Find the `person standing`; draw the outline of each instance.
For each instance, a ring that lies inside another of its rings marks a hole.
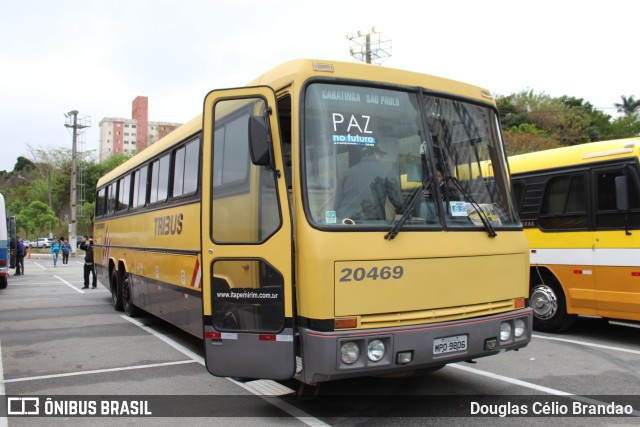
[[[16,238],[16,271],[15,276],[24,275],[24,263],[25,249],[23,240],[18,235]]]
[[[89,278],[90,274],[93,274],[92,281],[92,287],[94,290],[97,286],[97,279],[95,271],[94,260],[94,246],[92,237],[88,239],[84,236],[81,243],[79,247],[80,249],[85,251],[84,279],[84,285],[82,289],[87,289],[89,286]]]
[[[56,267],[59,254],[60,253],[61,245],[59,240],[54,240],[52,244],[50,249],[50,253],[52,254],[54,268]]]
[[[72,249],[70,244],[69,243],[68,239],[61,239],[62,244],[61,246],[62,256],[63,266],[64,266],[68,265],[69,253],[70,255],[71,249]]]
[[[338,217],[351,220],[357,222],[366,223],[370,220],[386,220],[386,215],[385,205],[387,197],[395,209],[397,214],[401,213],[404,201],[399,182],[396,177],[389,168],[382,164],[382,160],[386,152],[376,145],[361,148],[362,157],[359,163],[353,166],[347,171],[336,189],[335,206]]]

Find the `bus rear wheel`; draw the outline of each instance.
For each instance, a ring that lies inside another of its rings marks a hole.
[[[133,293],[131,276],[125,273],[121,288],[121,292],[123,307],[125,314],[129,317],[134,317],[138,315],[140,311],[138,307],[134,305],[132,301],[133,297]]]
[[[539,279],[531,286],[530,295],[530,305],[533,311],[533,329],[544,332],[562,332],[571,328],[577,319],[576,315],[568,314],[566,308],[566,300],[561,286],[554,279],[548,279],[545,281]]]
[[[110,275],[110,287],[112,299],[113,306],[116,311],[123,311],[123,303],[121,294],[121,290],[119,284],[119,280],[117,270],[113,269]]]
[[[8,283],[8,277],[4,276],[2,277],[0,277],[0,289],[5,289],[7,287]]]

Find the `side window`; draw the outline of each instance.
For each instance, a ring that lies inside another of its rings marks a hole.
[[[169,180],[168,181],[169,173],[170,155],[168,154],[153,162],[151,166],[151,178],[150,197],[149,202],[153,203],[167,200]]]
[[[217,242],[261,242],[266,240],[280,227],[281,223],[275,176],[269,168],[253,165],[249,155],[249,117],[253,115],[262,116],[266,107],[264,100],[260,98],[237,100],[222,100],[215,105],[215,127],[213,144],[212,197],[212,239]]]
[[[184,184],[183,194],[193,193],[197,191],[198,185],[199,162],[200,152],[200,140],[199,138],[186,145],[185,165]]]
[[[197,190],[197,183],[199,164],[199,138],[190,142],[184,146],[178,149],[174,153],[174,160],[172,197],[176,197],[193,193]]]
[[[125,210],[129,208],[130,200],[131,175],[128,175],[118,181],[118,201],[116,210],[118,211]]]
[[[241,111],[234,117],[224,120],[220,124],[216,123],[214,138],[214,144],[213,173],[213,182],[214,188],[218,191],[224,190],[228,192],[232,192],[236,194],[246,192],[247,188],[250,162],[248,148],[248,121],[252,111],[246,109]]]
[[[522,181],[512,181],[512,189],[515,205],[516,203],[516,208],[520,214],[521,212],[522,203],[524,192],[525,185]]]
[[[637,228],[640,224],[640,204],[638,196],[638,190],[634,184],[634,179],[628,179],[627,184],[627,190],[629,201],[630,212],[622,211],[617,210],[617,197],[615,183],[616,178],[624,175],[623,169],[611,169],[609,170],[599,170],[594,173],[596,197],[596,229],[624,229],[628,227],[632,227]]]
[[[184,161],[185,157],[186,147],[182,147],[174,151],[173,187],[172,192],[172,196],[175,197],[181,196],[183,193],[184,177]]]
[[[103,187],[98,192],[96,200],[96,216],[101,216],[105,214],[106,212],[106,189],[107,188]]]
[[[116,185],[117,184],[113,183],[107,187],[107,214],[111,214],[115,212],[116,198]]]
[[[545,188],[542,207],[539,222],[542,229],[551,230],[561,230],[584,229],[588,228],[586,184],[586,180],[584,174],[576,174],[553,177],[549,180]]]
[[[145,165],[137,171],[135,173],[134,178],[134,182],[133,207],[144,206],[146,202],[147,184],[148,170],[148,166]]]

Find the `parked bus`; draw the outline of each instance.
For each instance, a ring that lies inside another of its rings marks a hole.
[[[523,224],[531,247],[530,302],[534,315],[534,328],[544,331],[558,332],[571,328],[579,314],[628,321],[640,321],[640,172],[639,167],[640,137],[618,140],[590,143],[509,157],[514,192]]]
[[[294,377],[307,384],[359,376],[405,374],[428,371],[453,362],[465,361],[525,347],[531,339],[531,310],[526,306],[529,258],[526,240],[512,198],[495,102],[487,90],[447,79],[365,64],[296,60],[269,71],[244,88],[214,90],[205,97],[203,113],[98,180],[94,234],[96,267],[100,281],[110,289],[115,308],[132,315],[142,309],[204,339],[206,366],[213,375],[252,378],[283,379]],[[376,179],[344,181],[350,169],[375,158]],[[345,208],[356,196],[342,197],[353,190],[363,198],[354,211]],[[454,200],[436,178],[436,170],[443,174],[443,183],[458,192]],[[483,176],[477,165],[491,161],[492,173]]]
[[[0,289],[6,288],[8,284],[9,270],[10,263],[9,260],[9,240],[7,231],[8,229],[8,220],[6,212],[4,195],[0,194]]]

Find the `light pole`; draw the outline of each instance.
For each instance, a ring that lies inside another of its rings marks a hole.
[[[385,36],[374,27],[369,30],[364,31],[358,30],[355,36],[352,32],[346,35],[350,42],[350,52],[351,56],[358,60],[369,64],[374,63],[381,64],[391,56],[392,49],[391,40]]]
[[[72,129],[72,153],[70,195],[70,213],[71,213],[69,225],[69,239],[72,249],[72,253],[76,253],[76,246],[77,224],[76,220],[77,196],[77,143],[78,131],[90,126],[86,118],[79,121],[78,110],[74,110],[64,115],[68,119],[64,126]]]

